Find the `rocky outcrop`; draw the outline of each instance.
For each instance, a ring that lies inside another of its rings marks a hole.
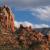
[[[5,45],[10,45],[10,46],[18,48],[19,47],[18,43],[19,44],[16,37],[14,37],[16,36],[11,33],[6,33],[8,34],[0,34],[0,46]]]
[[[49,43],[50,41],[49,41],[50,40],[50,36],[49,35],[44,35],[43,33],[39,32],[31,28],[31,27],[23,27],[22,24],[19,29],[17,29],[18,31],[15,32],[18,33],[18,40],[19,40],[19,43],[22,43],[23,47],[25,47],[25,48],[30,48],[32,46],[34,48],[34,44],[35,44],[35,46],[39,45],[40,47],[38,48],[40,50],[39,48],[41,47],[42,48],[42,50],[49,50]],[[35,47],[36,50],[37,50],[37,47]],[[39,45],[39,43],[41,44]],[[36,41],[34,42],[34,41]],[[38,44],[37,44],[38,43]],[[33,44],[33,45],[32,44]]]
[[[7,45],[12,47],[13,48],[17,48],[15,49],[19,48],[23,48],[35,50],[49,50],[50,46],[49,43],[50,45],[50,35],[48,34],[49,35],[45,35],[42,33],[32,29],[31,27],[23,27],[21,24],[20,28],[19,28],[13,33],[1,33],[0,36],[0,46],[6,46],[4,45],[8,46]]]

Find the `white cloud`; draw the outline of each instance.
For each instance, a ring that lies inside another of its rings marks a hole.
[[[20,22],[14,21],[15,27],[19,28],[21,23],[24,27],[28,26],[27,27],[31,26],[33,28],[41,28],[46,27],[46,28],[50,27],[50,26],[49,26],[45,24],[33,24],[29,22],[25,21],[26,22]]]
[[[43,20],[47,20],[45,21],[50,20],[50,7],[46,7],[42,8],[32,9],[32,15],[34,15],[39,18]]]
[[[22,10],[29,9],[29,12],[31,9],[32,11],[32,15],[35,15],[39,18],[46,21],[46,20],[50,20],[50,0],[9,0],[11,1],[7,0],[3,0],[4,4],[6,4],[10,6],[10,7],[15,6],[17,7],[16,10],[17,8],[21,10],[22,8]],[[33,9],[34,10],[32,10],[32,9]]]
[[[10,6],[14,4],[15,5],[18,7],[23,8],[28,8],[28,7],[32,8],[44,6],[49,6],[50,4],[50,0],[3,0],[4,3],[9,5]]]
[[[32,14],[43,20],[49,20],[50,19],[50,0],[11,0],[9,1],[9,0],[3,0],[3,2],[11,7],[13,5],[20,9],[20,10],[22,9],[22,10],[24,9],[25,10],[25,9],[29,9],[29,11],[32,10],[33,13]],[[33,10],[32,9],[33,9]]]
[[[15,20],[14,25],[15,23],[15,27],[19,28],[21,23],[25,28],[26,26],[29,27],[29,26],[33,27],[33,24],[30,23],[26,21],[24,22],[16,22]]]
[[[45,24],[35,24],[35,26],[34,24],[35,28],[44,28],[44,27],[48,28],[49,26]]]

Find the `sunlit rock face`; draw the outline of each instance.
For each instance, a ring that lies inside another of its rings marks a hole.
[[[1,7],[0,8],[0,32],[14,32],[14,19],[9,8],[10,7],[3,6]]]

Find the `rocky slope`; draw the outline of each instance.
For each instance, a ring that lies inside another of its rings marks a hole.
[[[18,49],[18,50],[24,50],[25,48],[26,50],[50,50],[50,34],[47,35],[45,35],[41,32],[31,28],[31,26],[30,27],[24,27],[22,25],[20,25],[20,28],[16,29],[14,33],[2,33],[0,34],[0,48],[2,48],[4,46],[5,48],[3,50],[5,49],[8,50],[8,49],[6,49],[6,48],[9,48],[12,47],[12,48],[16,48],[16,50]],[[9,49],[9,50],[15,50],[15,49]],[[9,47],[7,47],[8,45]],[[45,30],[43,29],[43,30]],[[1,46],[3,46],[1,47]],[[6,46],[6,47],[5,46]]]

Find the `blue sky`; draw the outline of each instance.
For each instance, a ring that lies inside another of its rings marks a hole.
[[[47,1],[47,0],[42,0],[42,1],[40,0],[37,1],[37,0],[0,0],[0,6],[1,4],[7,4],[12,9],[12,11],[14,13],[15,19],[16,22],[25,22],[25,21],[31,24],[33,24],[33,25],[38,25],[37,27],[40,26],[41,27],[41,26],[43,27],[42,25],[44,25],[44,27],[50,27],[50,1],[49,0]],[[35,2],[35,3],[34,2]],[[42,4],[43,3],[43,4]],[[36,27],[36,26],[35,26]]]
[[[41,20],[35,16],[34,17],[31,13],[31,11],[20,11],[16,9],[13,9],[13,12],[15,16],[15,20],[20,21],[28,21],[34,24],[44,24],[42,23],[49,24],[50,25],[49,21],[45,21]]]

